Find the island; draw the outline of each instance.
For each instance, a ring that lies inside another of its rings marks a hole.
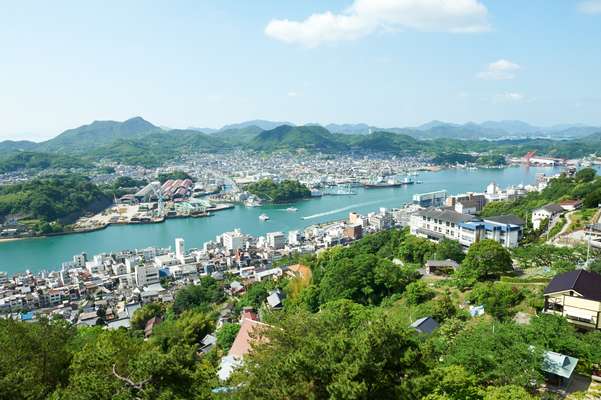
[[[284,203],[311,197],[311,193],[308,187],[298,181],[292,180],[284,180],[277,182],[271,179],[263,179],[256,182],[248,184],[245,188],[248,192],[264,200],[274,203]]]

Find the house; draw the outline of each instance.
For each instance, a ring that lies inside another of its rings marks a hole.
[[[253,340],[264,340],[260,335],[261,328],[269,327],[269,325],[259,322],[256,313],[248,309],[244,309],[240,323],[240,329],[227,355],[221,359],[218,376],[221,381],[226,381],[235,369],[242,365],[243,357],[250,351]]]
[[[570,322],[582,329],[601,329],[601,325],[599,321],[599,316],[601,312],[601,275],[584,270],[576,270],[555,276],[544,291],[544,312],[563,316]]]
[[[217,339],[215,335],[211,334],[207,334],[201,341],[200,352],[204,354],[208,353],[210,351],[215,347],[217,343]]]
[[[409,326],[414,329],[420,333],[430,334],[439,327],[438,322],[431,317],[425,317],[417,320]]]
[[[449,259],[445,260],[428,260],[425,265],[426,274],[434,274],[438,275],[443,274],[448,274],[456,270],[460,266],[456,261]]]
[[[546,381],[551,384],[562,387],[567,387],[572,379],[573,372],[578,362],[579,359],[550,351],[543,352],[543,360],[541,369],[545,375]]]
[[[564,200],[559,203],[560,206],[566,211],[573,211],[582,207],[582,200]]]
[[[559,216],[565,212],[564,208],[558,204],[549,204],[537,209],[532,212],[532,220],[533,228],[537,230],[545,220],[549,221],[549,225]]]
[[[283,302],[284,296],[281,290],[280,289],[276,289],[270,293],[266,300],[268,305],[271,309],[281,309],[283,306]]]

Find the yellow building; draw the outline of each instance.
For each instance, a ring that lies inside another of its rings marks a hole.
[[[545,289],[544,293],[545,299],[544,312],[563,316],[570,322],[583,329],[601,329],[601,324],[599,320],[601,312],[601,275],[591,272],[583,270],[575,270],[556,276]]]

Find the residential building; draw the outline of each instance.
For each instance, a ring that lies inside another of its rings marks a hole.
[[[284,248],[286,242],[285,237],[285,235],[281,232],[270,232],[266,234],[267,244],[267,245],[273,249],[280,249]]]
[[[532,213],[532,224],[534,229],[539,229],[542,223],[546,220],[549,222],[549,226],[553,223],[555,219],[565,212],[564,208],[558,204],[549,204],[534,210]]]
[[[450,210],[429,208],[415,212],[410,219],[410,230],[412,234],[437,241],[441,239],[446,238],[459,241],[463,246],[467,247],[476,242],[483,239],[489,239],[497,241],[505,247],[510,248],[517,247],[522,236],[525,223],[520,218],[511,215],[480,218]]]
[[[425,208],[432,207],[443,207],[447,199],[447,190],[439,190],[441,191],[436,191],[424,193],[414,194],[412,199],[414,204],[418,205]]]
[[[224,248],[229,251],[236,251],[242,249],[244,244],[244,237],[239,229],[235,229],[235,230],[231,232],[227,232],[222,235],[222,240]]]
[[[175,241],[175,254],[176,258],[180,261],[184,261],[183,260],[185,256],[185,243],[183,238],[176,238]]]
[[[555,276],[544,291],[545,302],[544,305],[544,312],[563,316],[570,322],[582,329],[601,329],[599,318],[601,311],[601,275],[584,270],[576,270]]]
[[[140,264],[135,266],[135,279],[137,287],[147,286],[160,283],[159,272],[159,267],[152,264]]]

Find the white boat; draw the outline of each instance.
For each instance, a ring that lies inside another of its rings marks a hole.
[[[265,214],[261,214],[259,217],[260,220],[265,221],[269,220],[270,218],[269,216]]]
[[[294,207],[290,207],[285,210],[289,212],[294,212],[298,211],[298,208]]]

